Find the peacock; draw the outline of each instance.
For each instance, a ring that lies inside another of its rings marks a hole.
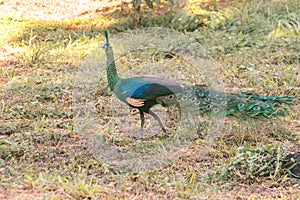
[[[128,78],[121,78],[118,74],[114,57],[114,52],[112,46],[110,45],[107,31],[105,31],[106,42],[103,47],[105,49],[107,60],[106,65],[107,75],[107,79],[109,87],[114,93],[118,99],[133,108],[138,109],[140,115],[141,125],[141,130],[143,130],[145,120],[144,113],[151,115],[158,123],[163,132],[166,133],[166,128],[164,127],[160,117],[151,110],[152,106],[159,104],[163,106],[168,106],[173,105],[180,106],[182,110],[187,110],[192,113],[197,113],[201,115],[232,116],[241,118],[245,117],[256,118],[262,117],[267,119],[278,116],[283,116],[287,114],[287,111],[283,104],[290,104],[294,101],[294,96],[264,96],[251,93],[244,93],[238,94],[213,90],[204,85],[195,85],[189,86],[180,84],[172,80],[155,77],[143,76],[139,76]]]

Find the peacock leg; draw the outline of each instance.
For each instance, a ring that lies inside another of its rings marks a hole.
[[[168,133],[167,132],[163,125],[161,120],[153,111],[149,110],[148,114],[152,116],[155,120],[157,120],[160,126],[164,133]]]
[[[139,110],[141,123],[141,130],[143,130],[145,120],[144,116],[144,112],[141,110]]]

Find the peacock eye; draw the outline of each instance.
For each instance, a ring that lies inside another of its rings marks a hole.
[[[174,97],[174,95],[169,95],[168,97],[169,99],[173,99]]]
[[[239,106],[239,107],[243,107],[244,105],[244,103],[240,103]]]
[[[193,102],[197,99],[194,97],[192,97],[191,100]]]
[[[202,93],[197,94],[200,96],[204,96],[204,93],[200,92]]]
[[[267,105],[263,105],[263,107],[262,105],[263,109],[267,109],[271,106]]]
[[[209,101],[211,99],[209,98],[204,98],[205,101]]]
[[[227,103],[227,101],[222,101],[221,103],[222,105],[226,105]]]
[[[184,96],[180,99],[184,101],[187,100],[187,96]]]
[[[207,106],[207,108],[211,109],[209,108],[213,107],[209,104]]]
[[[218,108],[213,108],[213,112],[215,113],[219,112],[220,109]]]
[[[260,110],[260,107],[256,105],[257,106],[253,107],[253,110]]]
[[[197,100],[195,104],[198,105],[199,105],[201,101],[199,100]]]
[[[267,97],[266,96],[262,96],[259,98],[263,99],[267,99]]]

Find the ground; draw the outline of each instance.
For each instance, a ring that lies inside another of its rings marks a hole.
[[[181,31],[198,42],[206,48],[214,59],[217,71],[224,81],[224,89],[233,92],[253,92],[268,95],[295,95],[295,101],[290,107],[290,114],[275,121],[264,123],[257,122],[245,124],[229,119],[228,122],[238,124],[225,127],[213,144],[209,144],[205,136],[200,135],[195,138],[185,154],[173,162],[157,170],[134,173],[129,172],[125,173],[110,168],[94,157],[86,140],[74,128],[73,120],[75,77],[78,70],[82,68],[82,62],[92,55],[104,55],[99,46],[104,41],[103,30],[108,29],[112,35],[135,28],[133,9],[130,1],[94,1],[90,0],[78,1],[0,1],[0,93],[0,199],[192,199],[300,199],[299,179],[293,177],[284,170],[280,161],[281,156],[291,151],[300,151],[300,135],[299,104],[300,84],[299,51],[300,15],[297,1],[250,2],[240,1],[235,5],[225,1],[202,3],[191,1],[189,7],[171,9],[168,3],[155,4],[154,10],[147,9],[146,4],[142,6],[142,27],[157,25]],[[112,120],[111,94],[105,80],[100,79],[94,104],[103,123],[98,127],[121,145],[131,145],[132,141],[121,134],[124,130],[111,128],[109,124]],[[132,52],[119,58],[118,63],[122,63],[121,71],[132,71],[132,64],[136,69],[149,62],[147,57]],[[181,60],[158,58],[168,72],[168,67],[182,67],[175,64]],[[138,114],[131,109],[130,119],[138,121]],[[147,142],[139,143],[139,147],[146,148]],[[147,67],[133,73],[148,71]],[[167,120],[165,124],[172,125],[172,120]],[[196,78],[187,69],[186,74]],[[209,151],[203,151],[203,146],[207,146]],[[139,123],[132,123],[134,129]],[[265,175],[260,174],[262,168]]]

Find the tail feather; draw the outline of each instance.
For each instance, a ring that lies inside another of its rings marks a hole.
[[[237,94],[217,91],[211,90],[207,87],[203,86],[185,86],[182,91],[182,92],[166,96],[157,97],[157,101],[161,104],[165,106],[173,105],[180,106],[182,110],[195,114],[209,114],[217,116],[235,116],[240,118],[247,117],[255,118],[259,117],[268,118],[280,116],[285,116],[288,112],[287,108],[283,105],[285,104],[289,105],[293,102],[294,98],[293,96],[262,96],[255,94],[251,93],[247,93]]]
[[[253,93],[243,93],[239,95],[243,97],[248,97],[259,100],[264,101],[270,101],[280,103],[288,104],[292,104],[294,100],[294,96],[263,96]]]

